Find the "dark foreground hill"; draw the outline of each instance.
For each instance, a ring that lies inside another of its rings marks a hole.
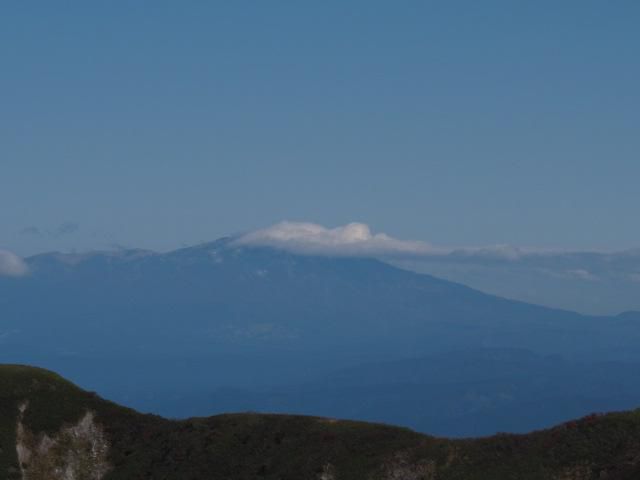
[[[177,421],[137,413],[100,399],[97,395],[83,391],[53,373],[28,367],[0,366],[0,478],[32,480],[199,479],[350,479],[357,480],[370,479],[443,480],[450,479],[587,480],[591,479],[628,480],[640,478],[640,411],[588,417],[547,430],[525,435],[502,435],[476,440],[449,440],[420,435],[409,430],[387,426],[321,418],[280,415],[238,414]]]

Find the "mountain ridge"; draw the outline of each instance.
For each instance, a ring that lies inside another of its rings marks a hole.
[[[268,246],[253,246],[249,244],[236,243],[239,237],[233,236],[227,236],[211,241],[162,252],[152,250],[133,248],[125,248],[117,250],[98,250],[79,253],[72,253],[56,251],[46,252],[29,256],[24,259],[30,267],[37,269],[42,261],[55,261],[68,265],[76,265],[84,262],[98,259],[103,260],[120,260],[126,262],[138,260],[145,257],[172,259],[207,259],[216,263],[219,254],[225,250],[240,253],[247,251],[260,252],[268,252],[283,258],[318,258],[342,260],[354,260],[371,263],[408,274],[430,279],[453,287],[460,288],[488,297],[512,303],[546,310],[578,315],[582,317],[598,319],[605,318],[627,318],[640,316],[640,311],[631,310],[621,312],[616,315],[582,314],[569,309],[544,306],[535,303],[503,297],[477,289],[456,281],[448,280],[427,273],[414,271],[376,257],[368,255],[357,256],[346,254],[338,255],[330,253],[304,252],[291,252],[282,247]]]

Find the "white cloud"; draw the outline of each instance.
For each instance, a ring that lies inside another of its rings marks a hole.
[[[578,279],[583,280],[593,281],[598,280],[598,277],[589,271],[585,269],[575,269],[573,270],[568,270],[567,273],[568,275]]]
[[[396,256],[394,255],[409,256],[437,255],[448,253],[425,242],[399,240],[382,233],[373,234],[367,225],[360,223],[351,223],[347,225],[335,228],[327,228],[318,224],[301,222],[282,222],[270,227],[243,235],[237,240],[235,244],[274,247],[299,253],[341,255]]]
[[[28,273],[28,267],[21,258],[10,252],[4,250],[0,250],[0,276],[20,276],[24,275]]]
[[[452,247],[436,246],[424,241],[401,240],[382,233],[372,233],[368,225],[361,223],[353,223],[334,228],[329,228],[313,223],[284,221],[269,227],[242,235],[235,241],[236,245],[249,245],[279,248],[297,253],[335,255],[378,256],[383,257],[440,258],[447,258],[451,261],[516,261],[528,255],[550,253],[540,249],[522,248],[507,245],[494,245],[478,247]]]
[[[640,283],[640,250],[620,252],[577,251],[501,245],[455,247],[447,246],[436,246],[423,241],[411,241],[394,238],[384,233],[373,233],[366,224],[354,223],[334,228],[328,228],[318,224],[302,222],[282,222],[270,227],[242,235],[235,241],[236,245],[275,247],[296,253],[338,256],[360,256],[375,257],[394,262],[403,262],[404,268],[424,270],[426,265],[454,268],[465,265],[490,268],[512,267],[522,271],[529,269],[544,272],[554,277],[583,282],[593,282],[622,277],[627,281]]]
[[[468,247],[457,249],[442,249],[445,251],[452,257],[458,257],[459,259],[468,258],[473,258],[485,260],[509,260],[513,261],[518,260],[524,256],[535,252],[508,245],[491,245],[493,246],[477,247]]]
[[[402,240],[394,238],[384,233],[372,233],[368,225],[361,223],[353,223],[334,228],[328,228],[315,223],[285,221],[266,228],[243,235],[236,240],[236,244],[274,247],[298,253],[337,255],[380,256],[392,256],[422,258],[448,258],[452,261],[488,260],[515,261],[527,255],[542,253],[542,250],[516,247],[508,245],[496,245],[477,247],[452,247],[436,246],[423,241]]]

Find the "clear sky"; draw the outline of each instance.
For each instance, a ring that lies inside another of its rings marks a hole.
[[[422,240],[445,245],[481,245],[501,243],[546,247],[616,249],[640,247],[640,1],[499,1],[186,1],[107,2],[85,1],[3,2],[0,6],[0,247],[24,254],[47,248],[94,248],[112,244],[165,249],[271,225],[281,220],[308,221],[333,227],[357,220],[399,238]]]

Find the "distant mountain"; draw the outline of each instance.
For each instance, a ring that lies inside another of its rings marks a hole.
[[[640,323],[633,314],[619,317],[594,317],[503,299],[451,282],[398,268],[374,259],[302,255],[271,248],[239,246],[232,237],[163,254],[137,250],[83,254],[44,254],[25,259],[31,274],[21,277],[0,277],[0,361],[36,364],[59,370],[71,378],[114,399],[152,411],[165,411],[193,395],[205,398],[217,388],[228,387],[250,390],[315,382],[320,377],[348,367],[439,355],[456,355],[467,350],[507,348],[529,350],[543,356],[557,355],[574,362],[639,362]],[[518,410],[505,425],[518,428]],[[180,417],[188,412],[177,409],[170,412]],[[261,403],[259,409],[268,409],[269,403]],[[544,367],[551,373],[558,365]],[[462,431],[449,424],[452,433]],[[456,379],[455,368],[447,374]],[[513,360],[503,359],[506,368]]]
[[[235,247],[229,238],[212,243],[162,254],[139,251],[77,255],[47,254],[26,259],[32,275],[21,278],[2,278],[0,285],[3,309],[2,327],[5,346],[28,344],[48,352],[163,353],[239,351],[245,348],[309,350],[319,352],[359,350],[367,357],[376,356],[416,355],[469,347],[495,347],[526,348],[545,353],[616,357],[627,348],[632,351],[640,338],[640,325],[604,317],[598,318],[502,299],[447,281],[403,270],[373,259],[298,255],[268,248]]]
[[[600,252],[530,252],[517,250],[510,251],[506,248],[502,255],[492,255],[492,251],[455,252],[445,255],[432,255],[413,259],[395,260],[402,267],[481,289],[482,291],[509,298],[597,315],[611,315],[624,310],[640,310],[640,249],[608,253]]]
[[[632,324],[633,325],[637,323],[640,323],[640,312],[638,311],[629,311],[618,314],[616,318],[622,321],[626,321]]]
[[[527,435],[503,435],[477,440],[449,440],[426,436],[395,427],[324,418],[249,414],[237,414],[172,422],[159,417],[143,415],[103,400],[94,394],[83,391],[53,373],[27,367],[2,365],[0,371],[0,477],[9,480],[57,480],[72,479],[109,480],[147,478],[171,480],[244,479],[390,480],[395,479],[464,480],[551,479],[574,480],[631,480],[640,477],[640,411],[591,416]]]

